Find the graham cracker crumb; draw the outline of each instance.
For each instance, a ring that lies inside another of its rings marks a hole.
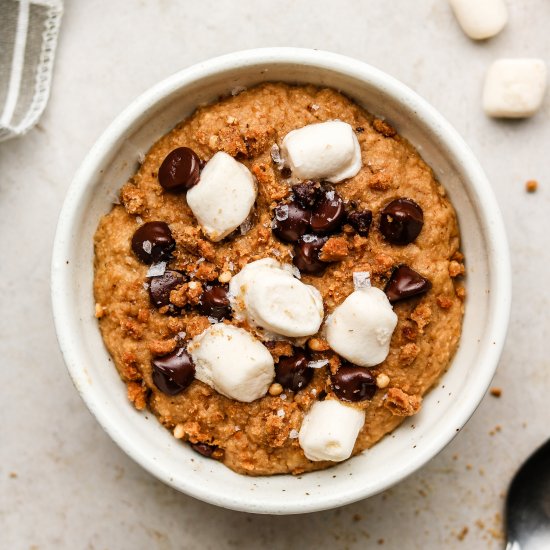
[[[379,133],[387,137],[392,137],[396,135],[396,131],[389,123],[384,120],[378,119],[374,119],[373,124],[373,128]]]
[[[464,275],[465,271],[465,269],[464,264],[461,263],[454,260],[449,263],[449,273],[452,278],[455,278]]]
[[[490,393],[493,397],[500,398],[502,394],[502,389],[498,387],[493,387],[490,389]]]
[[[169,339],[167,340],[153,340],[149,342],[148,347],[151,353],[154,355],[160,356],[168,354],[174,351],[176,347],[176,339]]]
[[[417,324],[420,334],[422,334],[424,329],[430,322],[432,314],[432,311],[429,305],[425,304],[419,304],[413,311],[410,316],[413,321]]]
[[[205,261],[200,264],[197,269],[195,273],[195,277],[200,280],[207,281],[212,281],[217,279],[219,272],[218,268],[214,264]]]
[[[412,364],[416,358],[420,351],[419,346],[412,342],[408,343],[401,347],[400,356],[400,361],[403,366],[408,366]]]
[[[144,410],[146,406],[146,395],[147,391],[141,382],[135,382],[131,381],[127,383],[127,394],[128,398],[135,408],[139,410]]]
[[[327,341],[321,338],[310,338],[307,343],[308,347],[313,351],[321,352],[322,351],[326,351],[331,348],[330,347]]]
[[[278,362],[281,356],[291,356],[293,353],[293,349],[291,344],[287,342],[281,341],[271,341],[266,343],[266,346],[269,350],[275,362]]]
[[[184,284],[182,286],[170,292],[170,302],[176,306],[182,308],[189,304],[194,305],[198,304],[203,290],[200,282],[196,281],[192,281]]]
[[[417,413],[421,409],[422,398],[418,395],[410,395],[398,388],[390,388],[386,395],[384,406],[396,416],[411,416]]]
[[[372,189],[376,191],[386,191],[392,187],[393,180],[388,174],[381,172],[376,172],[370,176],[368,182],[368,186]]]
[[[453,303],[451,299],[445,296],[441,295],[436,298],[436,299],[438,306],[443,309],[447,309],[451,308]]]
[[[349,253],[348,241],[342,237],[330,237],[322,248],[318,258],[324,262],[331,262],[340,261],[347,257]]]
[[[144,192],[136,187],[133,183],[130,182],[124,185],[120,193],[120,198],[124,207],[129,214],[143,214],[145,210],[145,203],[146,201]]]

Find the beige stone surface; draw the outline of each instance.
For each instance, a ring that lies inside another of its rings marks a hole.
[[[541,112],[527,122],[492,121],[483,115],[480,99],[483,77],[490,62],[499,57],[544,57],[550,49],[550,4],[545,0],[509,0],[510,23],[500,35],[486,43],[474,43],[462,34],[446,2],[439,0],[344,0],[336,2],[241,0],[233,2],[145,0],[130,3],[121,0],[67,1],[54,77],[51,101],[39,125],[24,138],[0,144],[0,234],[3,239],[3,260],[0,265],[2,408],[0,427],[0,546],[8,548],[132,549],[321,548],[501,548],[503,497],[511,475],[527,455],[549,436],[547,395],[550,390],[550,361],[542,343],[548,336],[550,295],[544,283],[550,259],[548,246],[550,191],[547,148],[550,141],[550,98],[546,96]],[[457,127],[480,159],[490,177],[508,227],[514,270],[514,301],[509,337],[493,386],[503,389],[500,398],[487,395],[477,412],[451,445],[419,472],[382,495],[340,509],[299,517],[252,516],[208,506],[162,485],[124,455],[89,414],[67,375],[54,337],[49,294],[49,263],[56,218],[72,175],[101,131],[135,96],[165,76],[202,59],[245,47],[286,45],[322,48],[357,57],[395,75],[423,95]],[[529,195],[525,190],[526,180],[538,179],[538,191]]]

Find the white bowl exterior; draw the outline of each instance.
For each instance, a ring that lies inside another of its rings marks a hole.
[[[286,514],[316,511],[339,506],[376,494],[411,474],[441,450],[463,426],[482,399],[492,379],[505,338],[511,299],[510,267],[504,227],[492,190],[477,160],[453,128],[432,107],[404,85],[373,67],[346,57],[321,51],[289,48],[273,48],[240,52],[207,61],[175,74],[138,98],[113,122],[90,151],[70,186],[59,221],[52,262],[52,298],[59,343],[74,383],[93,414],[113,439],[136,461],[161,480],[183,492],[210,503],[237,510],[260,513]],[[449,371],[426,397],[421,412],[370,450],[330,469],[299,476],[248,477],[236,474],[218,462],[202,458],[173,437],[150,413],[138,413],[127,400],[125,389],[104,346],[94,314],[93,281],[93,235],[100,217],[109,211],[119,188],[134,173],[139,155],[145,153],[154,142],[202,103],[209,103],[239,87],[247,87],[266,80],[329,86],[341,90],[374,114],[387,118],[412,142],[445,187],[459,215],[463,250],[467,258],[467,305],[460,347]]]

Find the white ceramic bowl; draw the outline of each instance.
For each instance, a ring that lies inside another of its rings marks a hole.
[[[52,299],[58,339],[75,386],[103,428],[126,453],[156,477],[180,491],[216,505],[247,512],[285,514],[316,511],[339,506],[379,493],[414,472],[439,452],[463,426],[482,399],[492,379],[505,338],[511,298],[511,278],[505,231],[499,210],[488,181],[472,152],[449,123],[418,95],[397,80],[364,63],[332,53],[304,49],[276,48],[240,52],[209,60],[179,72],[145,92],[117,117],[91,149],[71,184],[59,220],[53,253],[52,276]],[[208,103],[238,87],[246,87],[264,81],[298,82],[333,87],[347,94],[372,113],[389,119],[416,147],[445,186],[458,213],[462,235],[462,246],[467,258],[467,305],[460,347],[449,371],[425,399],[421,412],[368,451],[330,469],[295,477],[289,475],[255,478],[238,475],[216,461],[202,458],[176,439],[158,423],[154,415],[137,412],[128,401],[125,390],[103,344],[94,314],[93,281],[93,235],[100,217],[110,210],[113,196],[135,169],[139,153],[144,153],[161,136],[201,104]]]

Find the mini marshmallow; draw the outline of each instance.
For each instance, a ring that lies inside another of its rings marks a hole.
[[[487,115],[494,117],[521,118],[532,116],[540,107],[543,101],[547,83],[547,71],[545,62],[540,59],[525,59],[499,59],[492,64],[487,72],[483,94],[483,107]]]
[[[327,122],[312,124],[290,132],[285,136],[281,145],[281,154],[286,165],[291,169],[293,178],[299,180],[311,179],[318,180],[325,180],[335,183],[354,176],[358,173],[362,166],[360,146],[352,127],[348,124],[339,120],[334,120]]]
[[[187,202],[208,238],[215,242],[219,241],[229,234],[244,222],[247,218],[255,201],[257,192],[255,180],[248,168],[224,152],[219,152],[214,155],[201,172],[199,182],[187,192]]]
[[[347,360],[359,366],[366,367],[371,367],[384,361],[389,352],[390,340],[397,323],[397,316],[383,291],[375,287],[365,287],[351,293],[334,311],[326,321],[326,338],[331,348]]]
[[[471,38],[477,40],[486,39],[496,35],[503,29],[508,20],[508,11],[504,0],[448,0],[451,6],[457,19],[465,34]]]
[[[195,377],[226,397],[243,402],[251,402],[265,395],[274,378],[275,373],[273,358],[266,347],[245,330],[231,325],[220,323],[207,328],[204,332],[192,339],[188,347],[189,352],[195,365]]]
[[[326,460],[337,462],[345,460],[351,456],[357,437],[365,422],[365,411],[343,404],[339,400],[329,399],[322,401],[316,401],[304,417],[299,434],[299,443],[306,457],[312,461],[321,461]]]
[[[324,314],[323,303],[320,293],[315,287],[303,283],[294,276],[294,266],[282,264],[270,257],[249,263],[237,274],[230,281],[229,291],[232,307],[237,318],[245,319],[252,325],[276,334],[289,337],[301,337],[317,333],[322,322]]]

